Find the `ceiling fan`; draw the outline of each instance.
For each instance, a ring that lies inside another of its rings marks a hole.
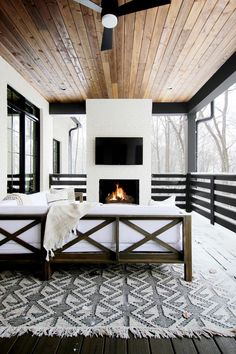
[[[87,7],[92,9],[97,12],[101,13],[101,17],[104,28],[101,49],[102,51],[112,49],[112,32],[113,28],[117,25],[118,21],[118,17],[125,15],[143,10],[147,10],[147,9],[164,5],[171,3],[171,0],[133,0],[126,3],[118,7],[118,0],[102,0],[100,6],[90,0],[73,0]]]

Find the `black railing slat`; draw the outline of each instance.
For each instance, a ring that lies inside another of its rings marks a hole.
[[[162,181],[152,180],[152,186],[161,185],[165,186],[172,185],[176,186],[179,185],[186,185],[186,181],[166,181],[160,180]]]
[[[215,212],[219,214],[221,214],[225,216],[234,220],[236,220],[236,212],[232,210],[219,206],[215,206]]]
[[[59,180],[55,181],[54,180],[52,181],[51,182],[51,186],[60,186],[64,185],[65,187],[65,185],[72,186],[86,185],[86,181],[70,181],[66,180],[60,181],[61,180],[57,181]]]
[[[205,191],[196,190],[191,188],[190,191],[191,195],[195,195],[194,194],[207,199],[210,199],[210,193],[204,192]]]
[[[236,206],[236,199],[229,197],[219,195],[215,194],[215,201],[218,202],[231,206]]]
[[[87,175],[85,174],[51,174],[50,176],[53,178],[57,177],[62,178],[87,178]]]
[[[201,206],[205,208],[210,209],[211,207],[210,203],[207,202],[193,197],[191,197],[191,202]]]
[[[152,174],[152,178],[161,178],[165,177],[170,178],[186,178],[186,175],[184,174]]]
[[[192,208],[193,211],[195,211],[205,217],[209,219],[210,221],[210,213],[209,213],[204,210],[193,205]]]
[[[214,187],[216,191],[220,191],[229,193],[234,194],[236,194],[236,186],[225,185],[221,184],[215,183]]]
[[[210,189],[210,183],[195,181],[191,181],[190,186],[198,187],[208,189]]]
[[[215,216],[215,222],[230,230],[234,232],[236,232],[236,225],[231,223],[228,221],[219,217],[220,216]]]
[[[176,189],[178,188],[152,188],[152,193],[159,193],[163,194],[166,193],[164,194],[172,193],[170,194],[176,193],[180,193],[185,194],[186,192],[186,188],[182,189],[183,188]]]

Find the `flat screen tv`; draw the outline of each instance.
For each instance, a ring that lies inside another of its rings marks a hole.
[[[143,165],[143,138],[139,137],[97,137],[95,143],[95,164],[98,165]]]

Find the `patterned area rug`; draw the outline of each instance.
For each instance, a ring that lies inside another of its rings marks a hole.
[[[194,275],[193,282],[189,283],[183,280],[183,266],[151,265],[139,265],[117,266],[81,267],[77,269],[64,270],[55,272],[50,281],[41,281],[24,272],[12,272],[8,271],[0,273],[0,336],[4,337],[29,332],[39,335],[47,334],[52,335],[68,336],[80,334],[87,335],[94,334],[116,336],[127,338],[130,332],[140,337],[152,336],[157,337],[194,336],[218,334],[228,336],[234,336],[236,324],[236,290],[235,283],[227,276],[207,272],[207,277],[202,271]]]

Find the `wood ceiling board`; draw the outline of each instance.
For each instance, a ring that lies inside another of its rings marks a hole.
[[[186,43],[187,43],[193,28],[195,24],[204,5],[204,1],[199,1],[191,4],[187,18],[184,24],[177,43],[176,44],[173,54],[168,55],[169,59],[166,63],[165,69],[162,72],[160,80],[156,80],[154,84],[154,88],[153,90],[155,94],[161,101],[165,102],[171,90],[173,90],[174,85],[173,84],[174,79],[178,76],[178,71],[177,67],[178,60],[183,52],[184,58],[186,55]]]
[[[208,76],[212,76],[224,63],[235,51],[236,33],[236,12],[235,10],[225,23],[223,28],[217,33],[217,30],[213,41],[211,43],[206,39],[198,53],[198,55],[195,55],[194,59],[191,64],[192,72],[188,71],[188,76],[186,80],[183,80],[179,87],[179,92],[178,94],[181,100],[181,95],[187,98],[184,100],[189,100],[199,89],[199,85],[203,86],[208,79]],[[189,93],[188,97],[184,92],[183,85],[189,85]],[[217,27],[217,22],[215,26]],[[210,45],[207,47],[208,43]],[[231,45],[228,47],[229,43]],[[226,52],[226,47],[228,48]]]
[[[143,97],[145,93],[145,89],[147,85],[155,58],[157,50],[160,40],[162,32],[162,29],[165,23],[167,15],[169,10],[169,6],[165,6],[158,8],[155,19],[155,23],[153,25],[153,30],[151,39],[146,51],[146,58],[141,59],[141,62],[145,65],[143,71],[143,76],[142,81],[138,88],[138,92],[140,92],[140,97]],[[151,15],[153,11],[148,11],[150,12],[147,12],[146,22],[149,23],[152,21]],[[146,38],[146,36],[144,36],[144,45],[142,46],[141,53],[143,52],[143,48],[145,48]]]
[[[188,101],[236,50],[236,0],[172,0],[172,4],[120,17],[117,26],[113,31],[113,50],[100,52],[103,29],[99,14],[71,0],[10,0],[1,2],[0,13],[0,55],[14,67],[41,94],[50,102],[71,102],[82,101],[88,98],[150,98],[155,102],[175,102]],[[122,0],[119,5],[128,1]]]
[[[189,0],[188,2],[184,1],[181,6],[173,28],[172,34],[168,42],[168,46],[167,46],[157,73],[151,91],[151,96],[155,94],[155,97],[160,97],[162,92],[162,84],[163,76],[167,68],[172,68],[170,62],[172,58],[177,58],[182,47],[184,42],[188,36],[188,31],[184,31],[184,26],[188,18],[194,3],[194,0]],[[178,51],[178,45],[181,48]]]
[[[162,29],[162,32],[160,40],[155,57],[152,68],[147,85],[145,89],[144,97],[147,98],[151,98],[150,93],[153,85],[155,81],[156,76],[160,67],[161,63],[162,60],[169,41],[171,37],[172,31],[174,27],[178,14],[182,4],[182,0],[176,0],[175,2],[175,6],[173,6],[173,2],[169,8],[169,9],[165,23]]]
[[[215,4],[214,8],[208,6],[210,2],[206,2],[206,6],[203,10],[204,13],[206,11],[207,19],[203,22],[199,16],[200,26],[203,25],[187,56],[181,66],[180,71],[179,79],[177,85],[174,81],[173,85],[175,85],[176,91],[173,96],[173,101],[178,97],[181,101],[180,95],[180,91],[184,92],[183,91],[183,85],[188,87],[189,92],[185,91],[185,101],[188,101],[193,95],[190,91],[199,75],[201,72],[199,64],[200,59],[205,57],[205,53],[215,40],[217,33],[223,34],[223,40],[227,37],[227,33],[235,27],[233,23],[230,24],[230,26],[224,25],[227,19],[224,15],[224,9],[223,5],[227,7],[228,0],[222,0],[218,1],[211,2],[211,5]],[[207,70],[211,70],[212,67],[208,64],[203,67],[205,82],[212,76],[209,74],[207,74]],[[214,58],[219,58],[217,54],[213,53]],[[231,15],[226,10],[226,12],[228,17]],[[213,68],[215,72],[219,69],[217,68]],[[235,10],[236,1],[234,2],[234,9]],[[221,52],[220,57],[224,54]],[[230,4],[232,5],[233,3],[231,0]],[[232,15],[234,15],[234,11],[232,11]],[[217,48],[217,46],[212,48]]]

